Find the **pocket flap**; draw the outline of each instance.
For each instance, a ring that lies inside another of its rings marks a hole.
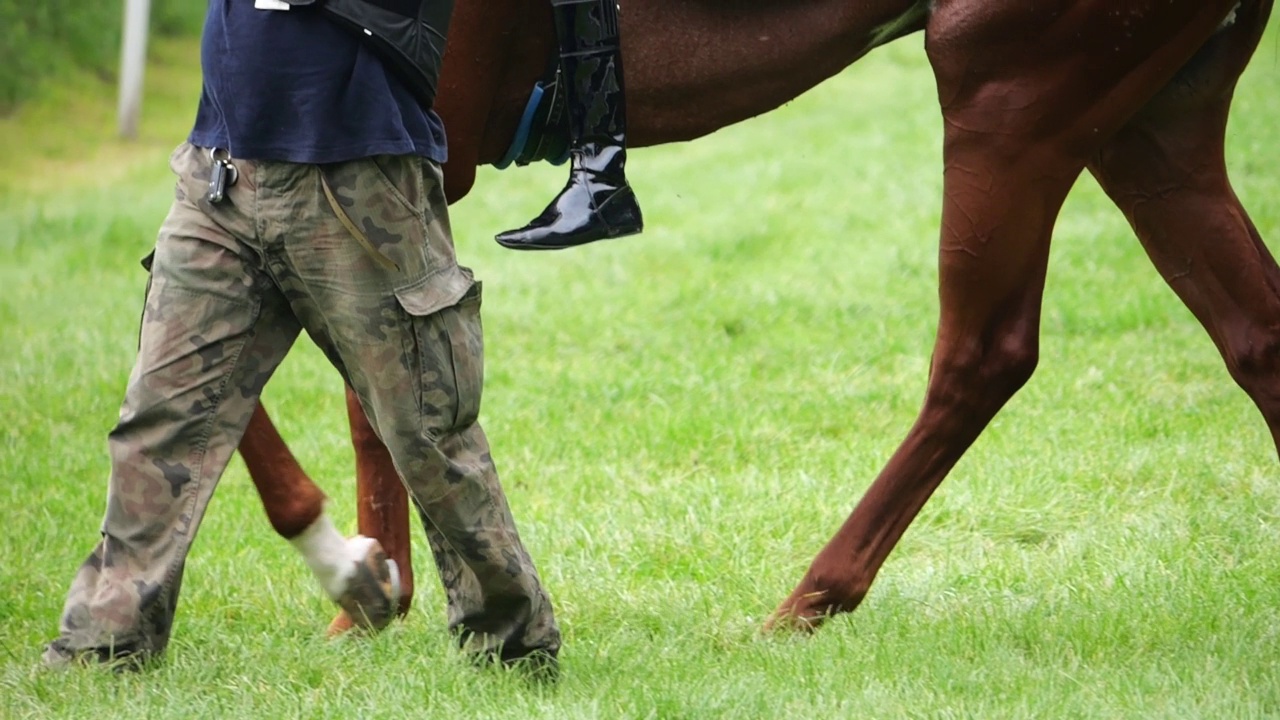
[[[449,268],[433,274],[410,286],[396,289],[395,294],[399,303],[408,314],[419,317],[427,316],[458,304],[475,283],[472,272],[469,268],[455,265]]]

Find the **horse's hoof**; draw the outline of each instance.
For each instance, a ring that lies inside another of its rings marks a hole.
[[[385,628],[398,614],[401,592],[399,569],[395,561],[388,558],[379,543],[374,539],[358,536],[349,540],[351,544],[362,543],[367,545],[362,556],[355,563],[354,572],[336,601],[343,611],[329,626],[328,635],[333,636],[355,627],[375,631]]]
[[[780,609],[774,612],[766,621],[762,629],[763,634],[780,635],[788,634],[795,635],[809,635],[818,629],[825,620],[826,616],[809,617],[796,615]]]
[[[766,621],[762,629],[766,633],[810,634],[817,630],[833,612],[830,606],[820,601],[828,594],[824,591],[817,591],[797,596],[793,595],[779,605]]]
[[[355,624],[344,609],[336,615],[329,625],[326,631],[326,636],[331,638],[339,636],[348,632],[354,628]]]

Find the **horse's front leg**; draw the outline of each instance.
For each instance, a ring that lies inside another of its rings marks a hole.
[[[769,621],[799,628],[814,628],[831,614],[851,611],[862,601],[881,565],[926,501],[996,413],[1030,377],[1037,363],[1040,308],[1052,223],[1074,176],[1069,166],[1050,169],[1036,164],[1006,164],[987,155],[979,145],[952,142],[948,145],[940,268],[941,315],[924,404],[907,436],[844,524],[817,556],[803,579]]]
[[[851,611],[861,602],[889,553],[942,480],[997,412],[1030,377],[1037,363],[1040,310],[1051,232],[1062,203],[1089,156],[1135,112],[1204,41],[1230,9],[1231,2],[1204,3],[1199,0],[1178,0],[1144,25],[1131,25],[1127,16],[1102,3],[1062,15],[1040,13],[1034,3],[1006,3],[994,8],[983,0],[939,4],[928,24],[926,46],[938,80],[944,120],[944,195],[940,255],[940,317],[925,400],[913,427],[855,509],[812,563],[802,580],[771,617],[769,627],[813,628],[834,613]],[[1020,27],[1012,36],[1001,28]]]

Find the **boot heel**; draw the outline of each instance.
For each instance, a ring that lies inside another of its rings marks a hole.
[[[628,185],[621,188],[608,198],[597,208],[596,213],[599,217],[600,222],[607,227],[607,238],[616,238],[641,233],[643,229],[643,220],[641,210],[633,189]]]

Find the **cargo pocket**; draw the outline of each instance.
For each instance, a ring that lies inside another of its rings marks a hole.
[[[397,301],[409,317],[413,331],[406,336],[412,347],[405,348],[407,357],[414,365],[415,391],[424,431],[433,438],[468,427],[476,422],[479,414],[483,383],[483,337],[480,312],[482,296],[482,283],[474,281],[469,270],[456,266],[456,272],[439,274],[417,286],[395,290]]]

